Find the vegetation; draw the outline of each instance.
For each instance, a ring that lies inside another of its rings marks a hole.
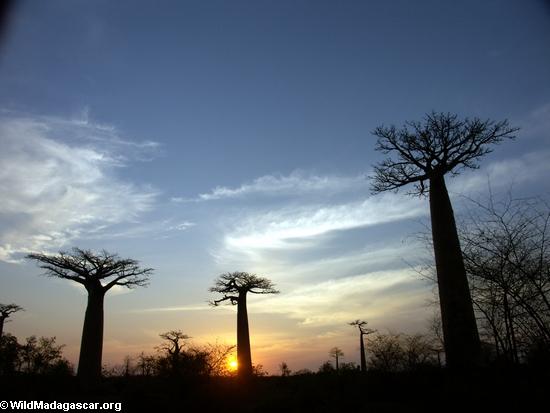
[[[482,337],[489,345],[490,352],[487,356],[500,362],[518,364],[528,360],[541,362],[550,359],[550,243],[549,235],[550,205],[541,198],[516,199],[509,193],[503,200],[496,200],[491,197],[484,203],[471,200],[475,207],[462,222],[460,230],[466,269],[471,287],[473,300],[480,322]]]
[[[339,358],[344,356],[344,355],[343,351],[339,348],[338,347],[334,347],[330,349],[329,354],[330,357],[334,358],[335,362],[335,367],[337,372],[339,369]]]
[[[27,338],[24,344],[19,343],[16,337],[6,333],[0,340],[0,375],[11,376],[15,374],[38,375],[72,375],[73,369],[69,361],[62,357],[62,350],[65,345],[56,345],[56,337],[41,337],[31,336]]]
[[[2,335],[5,321],[13,314],[20,311],[24,311],[24,309],[18,305],[11,303],[13,304],[1,304],[0,302],[0,338]]]
[[[237,305],[237,349],[238,371],[239,376],[244,377],[250,377],[253,373],[253,367],[252,363],[249,330],[247,307],[247,294],[275,294],[280,293],[274,287],[273,283],[268,279],[244,272],[234,272],[220,275],[213,286],[209,291],[223,294],[222,298],[211,302],[212,305],[217,306],[223,302],[228,302],[232,305]]]
[[[447,365],[453,368],[472,368],[480,363],[480,342],[471,298],[452,207],[445,182],[445,175],[455,175],[463,168],[477,168],[479,159],[492,151],[492,146],[504,140],[513,138],[517,128],[510,128],[507,121],[495,122],[476,118],[460,120],[456,114],[434,112],[427,115],[423,122],[407,122],[400,130],[393,126],[376,128],[374,134],[378,139],[376,149],[390,156],[376,166],[372,186],[373,193],[395,190],[412,183],[414,187],[412,193],[429,196],[432,234]]]
[[[103,306],[105,294],[115,286],[129,288],[146,285],[149,277],[153,270],[149,268],[141,268],[136,260],[130,259],[122,259],[117,255],[103,251],[97,254],[90,251],[74,248],[71,253],[61,251],[56,255],[50,255],[42,253],[34,253],[27,255],[28,259],[37,261],[47,276],[70,280],[84,286],[88,294],[88,300],[84,322],[78,367],[78,375],[81,380],[88,385],[95,385],[101,376],[101,369],[103,338],[103,325],[104,321]]]
[[[356,320],[348,324],[357,327],[359,331],[360,341],[360,367],[362,373],[366,372],[367,368],[365,352],[364,340],[364,336],[375,333],[377,331],[367,327],[367,322],[360,320]]]

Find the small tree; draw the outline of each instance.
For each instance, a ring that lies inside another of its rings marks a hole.
[[[0,302],[0,337],[2,337],[4,324],[7,319],[11,316],[11,314],[21,311],[24,311],[24,309],[18,305],[11,303],[13,304],[1,304]]]
[[[68,360],[64,359],[62,355],[62,350],[65,345],[56,345],[56,337],[42,337],[38,338],[34,335],[27,338],[25,344],[21,346],[20,356],[23,369],[27,374],[72,374],[72,368]]]
[[[356,320],[348,324],[352,326],[357,326],[360,333],[360,368],[362,373],[366,372],[367,367],[366,362],[365,350],[364,343],[364,336],[377,332],[376,331],[367,327],[367,322],[360,320]]]
[[[148,376],[152,375],[155,370],[156,364],[156,360],[155,356],[147,355],[143,352],[141,352],[138,357],[136,366],[141,375]]]
[[[19,368],[21,363],[21,359],[20,355],[22,347],[14,336],[8,333],[5,335],[0,337],[0,376],[6,376],[15,373]]]
[[[283,361],[279,366],[279,368],[281,372],[281,376],[285,377],[290,376],[291,372],[292,372],[288,366],[288,364],[287,363]]]
[[[247,294],[275,294],[280,292],[274,288],[274,284],[268,279],[244,272],[233,272],[220,275],[213,286],[209,291],[223,294],[222,298],[211,302],[212,305],[217,306],[223,302],[227,302],[233,305],[237,305],[237,349],[238,375],[242,377],[249,377],[253,374],[247,310]]]
[[[325,362],[319,366],[318,373],[323,374],[330,374],[334,373],[335,369],[332,365],[330,361],[327,361]]]
[[[207,374],[210,376],[228,376],[232,373],[229,369],[228,361],[235,350],[236,346],[216,342],[214,343],[209,343],[201,347],[201,351],[207,355],[206,361],[207,365]]]
[[[336,371],[340,370],[339,369],[339,358],[344,356],[344,355],[343,351],[339,348],[337,347],[333,347],[329,352],[330,357],[332,357],[335,359],[335,363]]]
[[[478,168],[478,159],[491,152],[491,146],[509,138],[513,138],[517,128],[510,128],[507,121],[495,122],[488,120],[483,121],[477,118],[460,120],[456,115],[434,112],[426,116],[424,122],[408,122],[399,130],[394,127],[377,127],[373,133],[378,137],[376,150],[394,156],[384,160],[374,168],[375,173],[372,186],[373,193],[397,189],[409,184],[414,184],[414,193],[422,195],[429,193],[432,233],[444,336],[447,365],[455,368],[475,366],[480,360],[480,342],[452,207],[446,186],[444,177],[449,174],[454,175],[462,168]]]
[[[385,372],[394,372],[402,370],[405,366],[405,351],[401,342],[401,335],[397,334],[378,334],[369,339],[369,350],[370,354],[369,363],[372,369]]]
[[[484,337],[492,343],[497,357],[507,362],[518,363],[525,359],[531,348],[538,347],[538,343],[550,354],[550,308],[550,204],[542,198],[513,198],[510,193],[502,199],[494,199],[491,193],[485,202],[472,201],[476,207],[469,212],[459,227],[466,269],[472,288],[473,300],[481,319],[481,331]]]
[[[171,373],[180,373],[180,365],[182,362],[183,348],[186,340],[190,339],[190,336],[186,335],[180,330],[172,330],[167,332],[166,332],[159,335],[164,341],[162,345],[158,347],[159,350],[165,352],[167,355],[167,360],[169,363],[169,369]]]
[[[38,253],[29,254],[26,258],[39,262],[40,268],[46,270],[45,275],[69,280],[84,286],[88,294],[88,301],[85,315],[77,374],[84,385],[93,385],[101,376],[101,369],[103,338],[104,312],[103,306],[105,294],[112,288],[116,286],[131,288],[147,285],[149,277],[154,269],[148,268],[141,268],[136,260],[130,259],[122,259],[116,254],[111,254],[104,250],[100,253],[93,253],[92,251],[73,248],[72,253],[60,251],[57,255]]]

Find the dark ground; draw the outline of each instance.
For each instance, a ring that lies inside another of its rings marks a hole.
[[[122,402],[122,411],[183,412],[378,412],[470,411],[514,411],[518,412],[547,411],[550,392],[550,372],[541,369],[537,371],[517,368],[510,370],[491,370],[459,375],[442,370],[429,370],[420,372],[389,374],[368,373],[364,376],[354,372],[343,375],[313,375],[282,377],[257,377],[246,383],[233,378],[165,378],[137,376],[106,378],[93,393],[80,390],[76,377],[16,376],[0,378],[0,400],[37,400],[66,402],[89,401]]]

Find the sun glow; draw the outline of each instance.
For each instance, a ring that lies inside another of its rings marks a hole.
[[[229,358],[227,362],[228,368],[231,372],[237,371],[238,367],[238,363],[236,359],[232,357],[233,358]]]

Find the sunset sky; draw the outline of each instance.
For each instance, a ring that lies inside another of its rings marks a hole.
[[[195,343],[236,342],[236,315],[234,307],[209,307],[207,301],[216,297],[207,291],[218,274],[230,271],[249,271],[272,279],[281,293],[277,296],[250,296],[249,309],[253,361],[275,374],[282,360],[293,370],[317,367],[328,358],[329,348],[339,346],[345,353],[344,361],[359,362],[357,335],[347,323],[359,317],[381,332],[425,332],[432,313],[432,288],[414,270],[431,256],[416,236],[429,221],[427,200],[400,194],[370,195],[368,177],[381,155],[374,151],[374,127],[419,119],[432,110],[503,120],[521,129],[515,142],[506,142],[483,160],[482,168],[448,180],[457,215],[465,211],[465,196],[482,199],[489,185],[497,196],[511,189],[515,196],[550,196],[550,3],[546,1],[280,1],[116,1],[17,1],[0,45],[0,301],[25,307],[4,329],[22,340],[32,334],[57,337],[70,361],[76,362],[87,295],[72,282],[40,276],[42,270],[22,257],[32,251],[54,252],[75,246],[120,253],[156,270],[148,288],[111,292],[106,299],[104,363],[121,363],[124,356],[153,351],[164,331],[181,328]]]

